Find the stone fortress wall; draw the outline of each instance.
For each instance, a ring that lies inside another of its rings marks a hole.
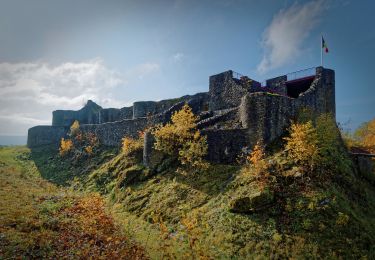
[[[28,138],[28,146],[32,148],[42,145],[51,144],[58,146],[60,138],[66,137],[70,125],[76,120],[80,122],[82,130],[95,133],[102,144],[110,146],[119,146],[124,136],[136,137],[139,131],[143,130],[148,126],[168,122],[174,112],[180,110],[186,102],[192,107],[194,113],[200,116],[198,126],[207,137],[208,145],[208,152],[207,159],[214,162],[227,163],[232,163],[241,152],[252,148],[258,140],[262,140],[266,145],[282,135],[299,110],[304,107],[309,107],[318,115],[322,113],[331,113],[335,116],[335,76],[333,70],[319,67],[282,76],[267,80],[265,86],[245,76],[238,76],[231,70],[209,77],[209,91],[204,93],[156,102],[150,101],[135,102],[131,107],[104,109],[89,100],[85,107],[77,111],[68,111],[58,110],[53,112],[53,119],[52,126],[37,126],[29,129]],[[147,134],[145,140],[144,158],[149,158],[153,140],[152,136]]]

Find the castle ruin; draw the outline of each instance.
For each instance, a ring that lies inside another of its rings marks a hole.
[[[193,95],[189,95],[174,99],[163,100],[158,102],[150,101],[133,102],[133,106],[119,109],[111,108],[104,109],[90,100],[83,108],[77,111],[65,110],[58,110],[53,112],[52,126],[36,126],[29,129],[27,145],[31,148],[43,145],[59,145],[60,139],[66,137],[70,127],[74,120],[78,120],[82,131],[95,133],[99,139],[100,143],[107,146],[119,146],[124,136],[134,137],[148,126],[168,122],[174,112],[180,110],[185,103],[189,105],[195,114],[199,115],[198,127],[207,138],[208,144],[208,152],[207,159],[212,162],[233,163],[244,148],[251,149],[259,139],[267,144],[277,139],[286,131],[291,119],[295,118],[300,108],[310,108],[317,115],[324,113],[330,113],[335,117],[335,75],[333,70],[320,67],[316,67],[269,79],[263,84],[234,72],[230,70],[216,75],[210,76],[209,81],[209,91]],[[144,161],[147,159],[152,147],[150,135],[145,135]]]

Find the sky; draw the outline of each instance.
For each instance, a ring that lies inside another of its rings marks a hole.
[[[80,109],[89,98],[105,108],[130,106],[134,101],[149,100],[159,100],[208,91],[208,76],[231,69],[258,81],[306,68],[320,66],[320,38],[322,33],[329,48],[329,53],[324,55],[324,67],[334,69],[336,73],[336,102],[337,120],[347,129],[355,129],[358,125],[375,117],[375,87],[372,80],[375,74],[375,32],[374,1],[358,0],[277,1],[265,0],[105,0],[0,0],[0,136],[26,136],[28,128],[37,125],[51,125],[52,111],[58,109]]]

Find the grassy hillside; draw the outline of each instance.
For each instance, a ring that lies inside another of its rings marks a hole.
[[[112,203],[111,211],[117,221],[122,224],[123,230],[145,248],[151,258],[158,259],[166,257],[183,259],[212,258],[339,258],[375,258],[375,188],[359,175],[354,165],[350,163],[346,171],[331,173],[326,178],[323,171],[316,179],[313,175],[305,176],[299,173],[300,168],[292,166],[281,153],[272,153],[266,159],[270,165],[269,183],[265,189],[251,167],[245,166],[213,165],[207,170],[193,173],[182,170],[171,160],[163,160],[153,169],[143,168],[136,157],[112,150],[103,150],[95,156],[77,161],[68,157],[62,158],[56,153],[44,148],[32,152],[32,158],[46,178],[62,184],[71,183],[77,189],[93,192],[99,192]]]
[[[131,242],[118,228],[114,223],[112,216],[106,212],[103,198],[97,194],[85,194],[72,191],[65,188],[58,188],[53,184],[41,178],[39,171],[31,157],[30,150],[24,147],[0,148],[0,259],[59,258],[65,258],[86,259],[91,257],[117,259],[125,256],[131,258],[146,258],[143,249]],[[53,173],[58,175],[59,171]]]

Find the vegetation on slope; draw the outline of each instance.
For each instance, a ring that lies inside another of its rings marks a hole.
[[[124,232],[133,237],[145,248],[151,258],[207,259],[218,258],[309,258],[375,258],[375,187],[360,175],[354,163],[348,155],[335,123],[329,115],[324,115],[315,122],[303,119],[293,124],[287,137],[268,150],[259,143],[251,153],[244,155],[245,165],[221,165],[211,164],[208,168],[199,170],[182,167],[178,158],[159,153],[154,156],[151,169],[141,165],[141,140],[124,139],[122,151],[101,149],[93,156],[77,160],[73,153],[62,157],[56,153],[52,155],[41,149],[32,153],[37,166],[49,178],[62,184],[72,183],[76,189],[99,192],[112,203],[111,210],[116,220],[122,224]]]
[[[74,258],[78,259],[101,258],[119,259],[125,257],[139,259],[146,258],[142,248],[133,244],[115,225],[112,217],[106,212],[103,199],[97,194],[81,194],[60,188],[41,178],[36,166],[30,159],[30,151],[22,146],[12,148],[0,148],[0,258]]]

